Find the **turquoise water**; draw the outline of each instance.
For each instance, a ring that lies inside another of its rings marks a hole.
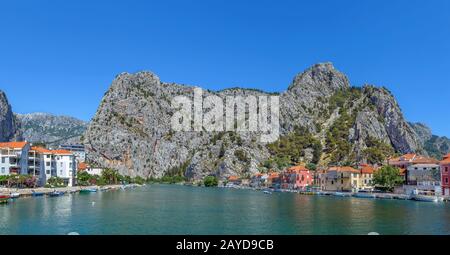
[[[6,205],[0,205],[0,234],[67,234],[71,232],[77,232],[83,235],[92,234],[360,234],[364,235],[370,232],[377,232],[381,234],[450,234],[450,204],[441,204],[407,201],[309,196],[287,193],[275,193],[270,196],[257,191],[191,187],[172,185],[152,185],[131,190],[68,195],[54,198],[48,197],[22,198]]]

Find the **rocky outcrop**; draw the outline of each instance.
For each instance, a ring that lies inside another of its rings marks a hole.
[[[0,142],[20,140],[21,138],[19,124],[16,119],[12,111],[11,106],[9,103],[5,93],[0,90]]]
[[[125,73],[118,75],[103,98],[95,116],[86,132],[84,141],[89,153],[88,159],[102,166],[118,169],[122,174],[147,177],[160,177],[167,174],[182,174],[196,180],[211,174],[223,177],[234,175],[244,176],[257,171],[270,156],[267,146],[259,142],[258,133],[210,132],[175,132],[171,130],[171,118],[175,111],[171,106],[171,100],[178,95],[192,96],[194,87],[162,82],[155,74],[148,72],[141,72],[134,74]],[[295,77],[287,91],[280,93],[280,117],[281,135],[288,135],[299,127],[305,128],[323,144],[323,155],[319,163],[325,165],[332,161],[342,144],[349,145],[347,160],[364,160],[366,148],[376,141],[403,153],[421,150],[421,145],[416,134],[405,120],[396,100],[386,89],[369,86],[361,88],[352,88],[347,77],[335,69],[331,63],[316,64]],[[270,95],[256,90],[235,88],[216,92],[210,91],[204,92],[204,96],[215,95],[223,99],[227,96]],[[309,147],[304,154],[312,154]],[[340,137],[333,137],[333,133],[338,133]]]
[[[32,113],[28,114],[16,114],[17,119],[21,122],[21,131],[25,140],[34,143],[43,143],[52,146],[57,146],[63,144],[80,144],[81,142],[82,136],[87,129],[88,123],[69,116],[57,116],[52,114],[42,113]]]
[[[442,137],[432,134],[432,130],[425,124],[421,123],[410,123],[411,126],[417,135],[417,136],[421,142],[425,152],[429,155],[437,159],[442,159],[442,157],[450,152],[450,139],[444,136]]]

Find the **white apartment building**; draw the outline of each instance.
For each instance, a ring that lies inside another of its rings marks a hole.
[[[56,176],[60,178],[64,179],[65,184],[66,184],[70,187],[75,185],[76,172],[77,166],[76,158],[73,153],[67,150],[54,150],[53,153],[56,166]]]
[[[85,162],[86,158],[85,148],[84,145],[78,144],[67,144],[65,145],[60,145],[59,148],[63,150],[67,150],[73,153],[73,154],[78,162]]]
[[[38,176],[39,180],[39,185],[44,186],[47,182],[47,180],[53,176],[56,176],[56,163],[54,160],[54,155],[52,151],[44,148],[38,147],[32,147],[29,153],[29,161],[28,163],[29,171],[28,171],[30,175]]]
[[[29,143],[25,142],[2,142],[0,145],[0,175],[24,174],[28,174],[28,153],[30,149]]]

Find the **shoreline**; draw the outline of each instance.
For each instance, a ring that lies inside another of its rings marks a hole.
[[[99,191],[113,190],[117,190],[127,188],[140,187],[143,185],[133,184],[124,185],[120,184],[114,184],[116,185],[95,186],[97,185],[89,186],[80,186],[70,187],[48,188],[39,187],[41,188],[28,188],[24,189],[10,188],[0,188],[0,194],[8,195],[14,193],[18,193],[20,197],[28,197],[33,196],[33,192],[40,193],[47,195],[55,191],[57,192],[70,193],[78,193],[82,190],[86,190],[93,189]]]

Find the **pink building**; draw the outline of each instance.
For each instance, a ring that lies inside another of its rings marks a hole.
[[[446,196],[450,196],[450,153],[443,157],[445,158],[440,162],[441,170],[441,178],[442,194]]]
[[[282,178],[282,188],[287,189],[295,189],[304,190],[308,187],[312,187],[314,179],[313,176],[312,172],[305,167],[303,166],[295,166],[288,169],[287,170],[287,171],[283,173]]]

